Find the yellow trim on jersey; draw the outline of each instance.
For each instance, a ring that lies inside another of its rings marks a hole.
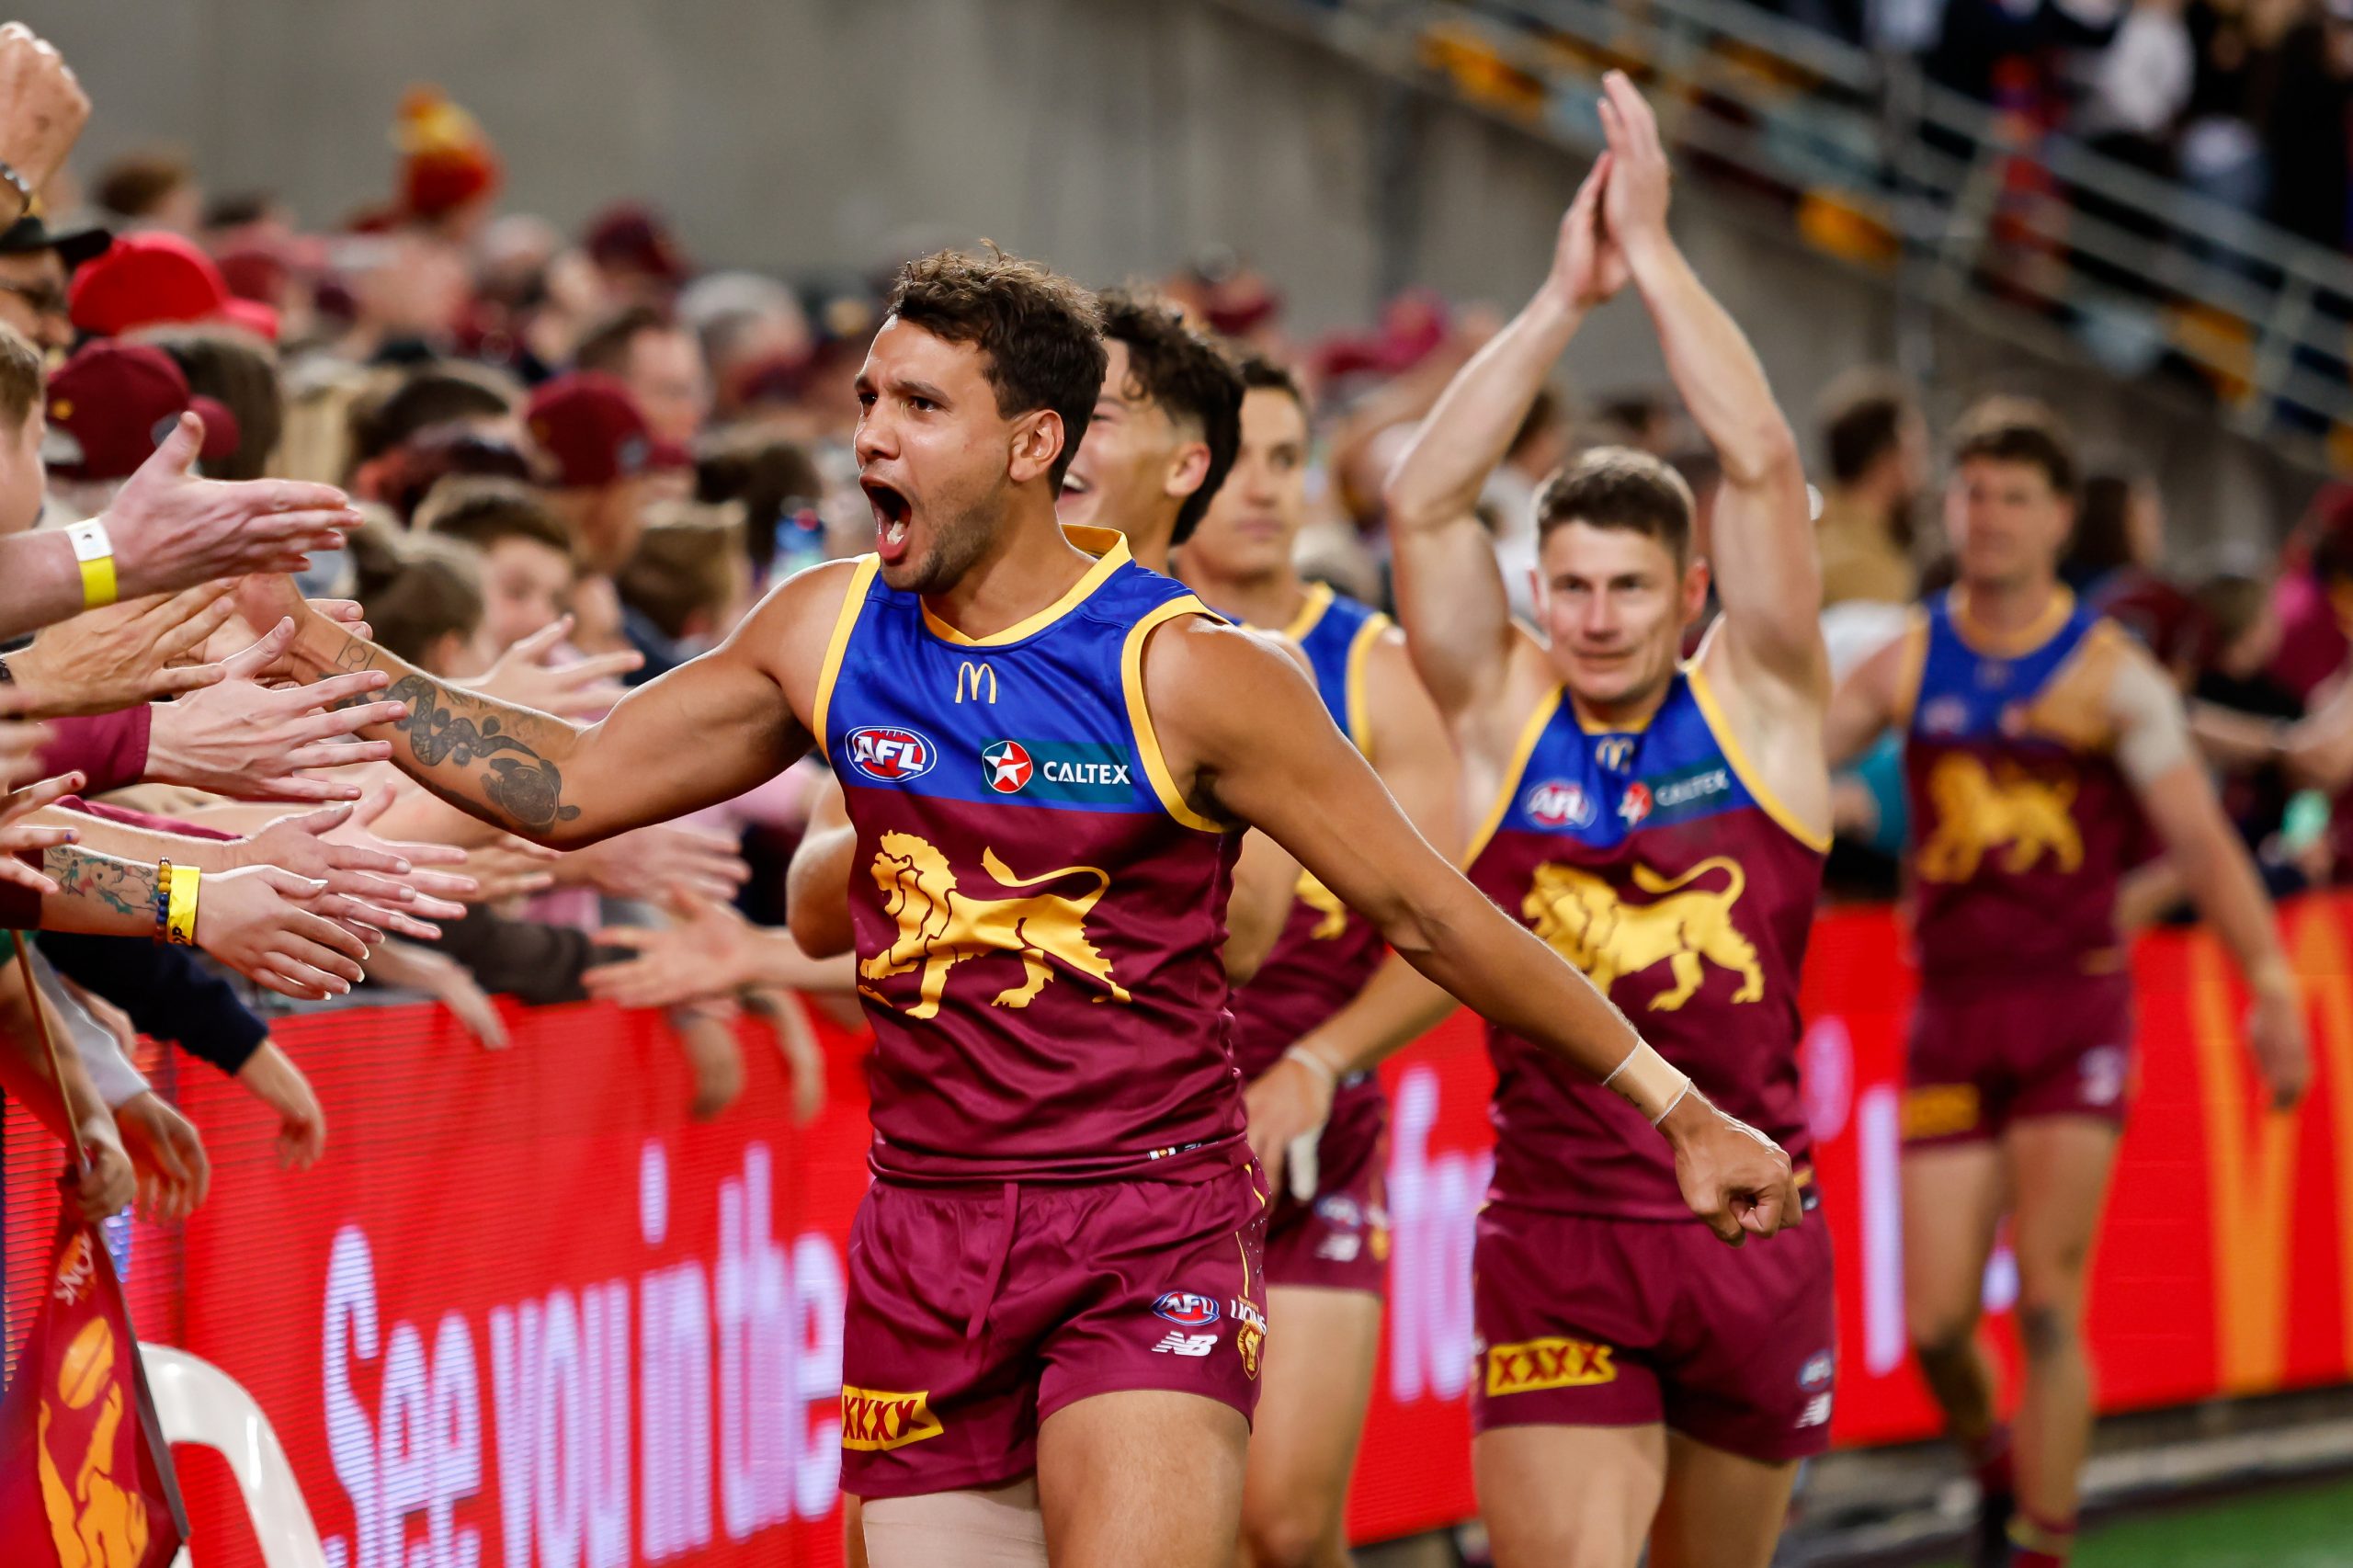
[[[1909,730],[1924,677],[1929,641],[1929,623],[1927,609],[1916,605],[1908,608],[1904,631],[1898,636],[1903,645],[1900,665],[1891,708],[1895,730]]]
[[[1165,812],[1182,825],[1222,835],[1228,828],[1195,811],[1177,790],[1157,739],[1145,701],[1142,665],[1145,642],[1151,631],[1167,620],[1192,614],[1218,618],[1196,597],[1188,595],[1165,602],[1139,619],[1129,631],[1121,654],[1122,681],[1129,715],[1142,767]]]
[[[1346,665],[1344,692],[1346,727],[1350,740],[1369,762],[1372,759],[1373,748],[1370,715],[1366,701],[1367,669],[1372,647],[1392,623],[1385,614],[1376,612],[1367,617],[1351,641]]]
[[[1119,568],[1131,560],[1126,537],[1113,529],[1065,527],[1063,531],[1071,544],[1097,560],[1063,597],[1049,607],[993,635],[976,638],[967,635],[934,615],[926,604],[922,608],[923,624],[935,635],[959,646],[995,647],[1019,642],[1042,631],[1077,607]]]
[[[1949,601],[1950,622],[1963,644],[1978,654],[1991,657],[2016,658],[2033,652],[2058,633],[2073,612],[2075,601],[2072,590],[2062,585],[2055,585],[2052,597],[2043,614],[2031,625],[2012,632],[2003,632],[1975,625],[1969,612],[1966,588],[1957,585],[1950,590]]]
[[[1683,667],[1696,703],[1727,764],[1769,818],[1791,836],[1816,853],[1827,854],[1831,846],[1831,835],[1812,829],[1779,798],[1749,761],[1741,744],[1733,732],[1700,666],[1696,660]]]
[[[1543,733],[1555,717],[1565,696],[1565,686],[1557,686],[1537,706],[1525,723],[1484,821],[1469,844],[1459,863],[1465,869],[1472,865],[1497,830],[1517,793],[1527,766]]]
[[[1335,593],[1329,585],[1318,582],[1308,584],[1302,608],[1278,635],[1294,642],[1302,640],[1318,624],[1334,602]]]
[[[822,662],[813,706],[813,738],[820,753],[830,752],[830,739],[827,730],[830,701],[851,633],[864,607],[881,563],[878,555],[869,554],[858,558],[843,604],[838,613]]]

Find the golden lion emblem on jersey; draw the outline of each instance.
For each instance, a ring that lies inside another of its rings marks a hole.
[[[2070,812],[2077,789],[2073,779],[2039,780],[2006,761],[1991,771],[1977,756],[1954,751],[1939,758],[1929,774],[1927,791],[1935,817],[1934,829],[1917,851],[1917,871],[1925,881],[1958,883],[1973,878],[1986,854],[2006,844],[2002,868],[2012,874],[2026,872],[2048,854],[2056,871],[2071,874],[2083,864],[2083,846],[2079,829]]]
[[[1651,1010],[1674,1011],[1685,1006],[1704,981],[1707,962],[1733,971],[1742,980],[1731,1001],[1749,1004],[1763,998],[1764,982],[1756,947],[1734,926],[1733,911],[1745,892],[1745,874],[1735,860],[1721,856],[1708,858],[1671,881],[1639,862],[1631,868],[1632,881],[1645,892],[1660,895],[1647,903],[1629,903],[1603,879],[1574,866],[1549,862],[1539,866],[1522,910],[1538,936],[1576,965],[1605,993],[1620,979],[1664,962],[1670,965],[1676,984],[1649,1000]],[[1689,884],[1718,871],[1726,879],[1721,890],[1702,890]]]
[[[1099,982],[1110,998],[1126,1003],[1131,994],[1113,980],[1110,964],[1087,939],[1084,921],[1109,885],[1107,872],[1089,866],[1064,867],[1026,878],[1018,877],[990,849],[983,850],[981,865],[989,877],[1006,888],[1030,888],[1070,878],[1092,878],[1093,888],[1076,895],[1042,891],[1008,898],[980,898],[962,892],[942,851],[911,833],[883,833],[870,869],[897,930],[891,946],[858,964],[861,980],[877,981],[921,970],[916,1005],[903,1009],[911,1019],[936,1017],[950,970],[964,960],[1002,953],[1018,954],[1024,965],[1024,983],[1003,990],[993,999],[995,1006],[1025,1008],[1054,976],[1053,962]],[[861,984],[862,994],[887,1001],[879,992]]]

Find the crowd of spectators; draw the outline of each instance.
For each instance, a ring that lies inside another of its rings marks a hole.
[[[383,198],[319,231],[263,192],[208,192],[186,158],[157,151],[118,161],[76,187],[63,150],[9,140],[18,56],[71,77],[18,28],[0,36],[0,158],[43,198],[0,230],[0,751],[17,788],[0,806],[0,926],[40,933],[0,974],[0,1083],[97,1152],[82,1196],[97,1212],[138,1187],[159,1214],[185,1213],[204,1193],[202,1139],[131,1066],[141,1033],[233,1075],[269,1108],[290,1162],[316,1159],[329,1130],[298,1064],[271,1040],[272,1017],[384,989],[440,999],[485,1049],[506,1045],[505,1007],[597,996],[663,1011],[693,1070],[696,1114],[718,1115],[743,1091],[741,1010],[767,1018],[806,1116],[823,1089],[805,1007],[854,1007],[848,960],[810,961],[780,932],[785,866],[824,781],[814,760],[729,806],[559,856],[487,828],[412,786],[358,731],[392,714],[374,674],[299,687],[277,678],[283,629],[243,623],[233,588],[241,573],[296,569],[305,592],[433,675],[583,721],[728,633],[767,586],[807,563],[870,548],[872,515],[856,486],[851,385],[889,273],[818,296],[755,272],[701,270],[655,210],[616,204],[573,233],[503,207],[500,160],[483,127],[437,92],[414,90],[401,105]],[[2279,574],[2243,564],[2178,584],[2165,577],[2161,498],[2122,467],[2088,476],[2069,581],[2151,640],[2191,696],[2234,812],[2279,889],[2328,880],[2353,858],[2353,691],[2340,618],[2353,617],[2353,493],[2325,498]],[[1199,256],[1156,286],[1224,341],[1293,368],[1317,414],[1302,566],[1352,595],[1386,602],[1381,480],[1445,384],[1498,323],[1411,291],[1364,329],[1299,341],[1275,286],[1223,252]],[[1841,667],[1883,642],[1938,577],[1932,432],[1900,380],[1863,369],[1833,388],[1815,419],[1827,642]],[[1559,389],[1539,399],[1482,501],[1506,580],[1528,608],[1536,485],[1583,444],[1631,443],[1672,461],[1705,507],[1716,476],[1704,445],[1672,400],[1640,390],[1583,400]],[[1843,885],[1888,892],[1904,803],[1891,753],[1840,783]],[[166,941],[157,865],[203,870],[202,958]],[[115,582],[99,597],[66,540],[93,518],[111,542]],[[42,1025],[70,1050],[59,1082],[40,1066]],[[2154,918],[2172,891],[2154,882],[2138,895]]]
[[[1839,33],[1851,42],[1917,55],[1927,76],[2041,131],[2063,131],[2146,173],[2180,179],[2209,196],[2331,248],[2353,246],[2353,5],[2342,0],[1758,0],[1774,9]]]

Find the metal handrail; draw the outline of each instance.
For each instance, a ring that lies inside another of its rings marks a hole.
[[[1639,63],[1659,80],[1704,89],[1700,101],[1668,110],[1673,141],[1792,199],[1835,195],[1876,214],[1934,299],[1980,314],[2045,315],[2034,324],[2046,340],[2065,329],[2047,313],[2137,317],[2148,346],[2203,369],[2217,385],[2250,386],[2222,415],[2248,433],[2299,441],[2313,419],[2353,425],[2353,260],[2198,193],[2103,157],[2063,135],[2022,136],[2010,119],[1922,76],[1909,60],[1879,56],[1738,0],[1647,0],[1636,10],[1598,0],[1386,0],[1342,7],[1227,1],[1242,10],[1288,9],[1293,21],[1388,72],[1429,80],[1416,45],[1440,31],[1476,41],[1552,93],[1590,74],[1559,44]],[[2166,328],[2165,315],[2202,312],[2245,324],[2245,343]],[[1527,129],[1580,151],[1592,151],[1599,133],[1545,116]],[[1760,86],[1749,63],[1766,62],[1788,90]]]

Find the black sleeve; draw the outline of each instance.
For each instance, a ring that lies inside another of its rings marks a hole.
[[[267,1037],[267,1026],[244,1005],[228,982],[198,963],[190,951],[136,937],[44,932],[38,945],[60,973],[126,1012],[141,1033],[167,1042],[233,1076]]]
[[[438,949],[466,968],[487,993],[510,994],[528,1004],[545,1005],[584,1001],[581,974],[602,959],[628,956],[622,949],[597,949],[588,932],[568,926],[509,918],[474,905],[461,918],[439,922],[443,934]]]

